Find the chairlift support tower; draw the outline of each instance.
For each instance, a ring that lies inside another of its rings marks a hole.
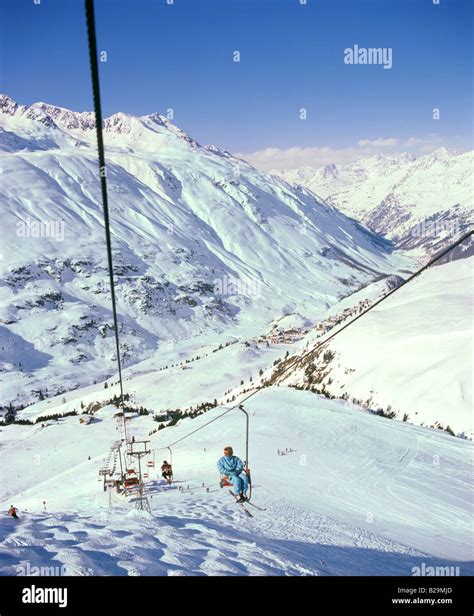
[[[139,480],[138,491],[138,497],[135,503],[135,508],[139,510],[143,510],[151,512],[150,506],[146,492],[144,488],[143,479],[141,468],[141,458],[150,454],[151,450],[148,448],[149,440],[144,440],[142,441],[134,441],[128,443],[128,455],[131,457],[136,457],[138,460]]]

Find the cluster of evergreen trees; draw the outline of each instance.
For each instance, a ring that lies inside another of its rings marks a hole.
[[[57,421],[58,419],[70,416],[74,416],[78,414],[76,410],[74,409],[73,411],[62,413],[57,413],[49,415],[40,416],[36,419],[35,423],[39,423],[51,420],[53,420]],[[23,420],[17,420],[19,421],[15,421],[15,423],[19,423]],[[32,423],[34,422],[29,422]]]
[[[63,413],[58,413],[47,415],[37,417],[34,421],[27,419],[16,419],[16,411],[14,411],[14,414],[8,412],[5,416],[5,421],[0,422],[3,426],[12,424],[19,425],[32,425],[41,423],[46,421],[53,420],[57,420],[64,417],[70,416],[77,415],[77,410],[72,411]]]
[[[12,403],[10,403],[10,404],[4,407],[2,407],[2,410],[6,410],[3,421],[0,421],[0,425],[4,425],[2,426],[8,425],[14,423],[16,417],[16,413],[24,407],[14,407]]]
[[[159,417],[154,417],[154,421],[159,422],[160,423],[159,427],[149,433],[150,436],[160,430],[177,424],[181,419],[188,418],[192,419],[203,414],[209,410],[218,406],[218,402],[215,398],[213,402],[202,402],[193,408],[192,404],[187,410],[177,409],[167,411],[167,418],[163,419]]]

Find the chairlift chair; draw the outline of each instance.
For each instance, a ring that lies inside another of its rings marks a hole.
[[[129,488],[135,486],[139,484],[139,480],[137,476],[136,471],[133,469],[127,469],[126,474],[124,481],[124,486],[125,488]]]
[[[225,475],[221,475],[219,483],[220,488],[227,487],[231,487],[234,485],[229,481],[229,477]]]
[[[223,474],[222,473],[220,477],[219,484],[220,488],[227,487],[233,487],[233,485],[230,480],[230,479],[227,475]],[[242,472],[246,474],[250,480],[250,469],[247,467],[245,467]],[[249,482],[249,487],[250,485],[250,481]]]

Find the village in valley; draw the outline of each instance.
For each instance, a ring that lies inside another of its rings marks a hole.
[[[369,307],[370,303],[369,299],[361,300],[352,307],[345,308],[338,314],[329,316],[313,325],[309,326],[297,326],[285,327],[277,323],[288,318],[284,317],[274,324],[269,333],[259,337],[257,342],[261,343],[276,344],[291,344],[300,340],[312,330],[317,332],[317,337],[322,336],[328,332],[334,327],[346,321],[350,317],[355,316]]]

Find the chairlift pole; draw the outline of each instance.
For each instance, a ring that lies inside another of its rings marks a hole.
[[[121,453],[121,448],[122,444],[120,440],[119,442],[118,449],[118,455],[120,466],[122,483],[124,480],[124,476],[125,478],[123,467]]]
[[[121,402],[120,402],[122,409],[123,419],[124,431],[125,443],[127,443],[127,433],[126,418],[124,405],[123,394],[122,392],[121,397]]]
[[[248,468],[249,454],[249,416],[248,412],[244,409],[243,404],[242,404],[237,407],[236,408],[244,413],[246,417],[246,437],[245,456],[245,460],[246,468]]]
[[[130,447],[129,456],[138,458],[139,474],[139,493],[138,498],[136,502],[136,508],[140,510],[151,512],[150,507],[147,496],[144,490],[143,481],[141,470],[141,458],[145,455],[149,455],[150,451],[147,446],[150,441],[145,440],[143,441],[135,441],[130,443]],[[144,447],[139,448],[140,444]]]
[[[155,455],[156,451],[161,450],[168,449],[170,453],[170,464],[172,467],[172,461],[173,457],[172,450],[170,446],[165,446],[167,447],[161,447],[154,449],[153,448],[154,460],[155,462]]]
[[[143,485],[141,467],[141,457],[142,456],[138,455],[138,459],[139,475],[139,493],[141,499],[143,496]]]
[[[249,483],[249,492],[248,501],[252,500],[251,499],[252,493],[252,489],[251,476],[249,466],[249,416],[248,412],[244,409],[243,404],[241,404],[234,408],[236,408],[244,413],[246,417],[246,421],[245,454],[245,471],[247,475]]]

